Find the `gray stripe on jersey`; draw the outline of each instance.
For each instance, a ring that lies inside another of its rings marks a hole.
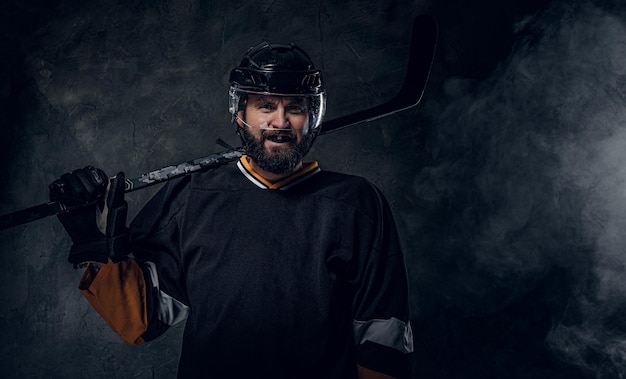
[[[156,265],[152,262],[145,262],[147,268],[153,285],[157,289],[158,303],[158,308],[157,312],[159,320],[167,325],[172,326],[184,321],[186,319],[189,312],[189,307],[159,289],[158,273],[157,272]]]
[[[377,319],[365,321],[353,320],[353,326],[354,336],[356,344],[361,344],[367,341],[373,342],[405,353],[409,353],[413,352],[413,337],[410,323],[406,323],[396,318],[392,318],[388,319]]]

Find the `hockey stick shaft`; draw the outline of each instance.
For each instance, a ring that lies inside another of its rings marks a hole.
[[[322,123],[320,135],[326,134],[361,123],[367,122],[391,115],[418,105],[421,100],[429,76],[437,39],[437,25],[432,17],[425,15],[418,15],[412,25],[410,55],[403,84],[399,92],[390,100],[380,105]],[[146,173],[136,178],[126,178],[125,192],[130,192],[144,188],[195,172],[204,170],[234,161],[240,158],[243,154],[243,148],[236,148],[172,166],[166,167]],[[0,230],[24,224],[69,210],[62,204],[55,202],[48,202],[8,214],[0,216]]]
[[[243,154],[243,149],[232,149],[220,153],[216,153],[209,156],[186,162],[173,166],[169,166],[143,174],[139,177],[125,179],[125,192],[127,193],[151,186],[182,176],[221,165],[239,159]],[[57,202],[48,202],[4,215],[0,216],[0,230],[2,230],[27,223],[66,211],[70,211],[75,208],[67,207],[61,203]]]

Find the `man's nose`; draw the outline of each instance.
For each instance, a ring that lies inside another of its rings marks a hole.
[[[281,129],[288,128],[290,125],[289,119],[287,114],[284,109],[277,109],[272,118],[270,125],[272,127]]]

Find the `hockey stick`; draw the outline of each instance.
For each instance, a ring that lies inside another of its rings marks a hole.
[[[436,45],[438,31],[436,21],[429,15],[418,15],[413,22],[411,37],[410,53],[404,81],[400,90],[392,99],[380,105],[359,112],[334,119],[323,123],[321,133],[325,134],[364,122],[375,120],[417,106],[421,100],[429,76]]]
[[[418,15],[414,20],[412,28],[410,52],[406,75],[402,87],[395,97],[388,101],[375,107],[344,116],[322,123],[320,135],[329,133],[361,123],[378,119],[416,106],[421,100],[430,73],[430,69],[434,55],[438,32],[435,20],[427,15]],[[146,173],[136,178],[127,178],[125,192],[130,192],[170,180],[184,175],[218,166],[239,159],[243,154],[243,148],[235,148],[201,158]],[[56,202],[49,202],[0,216],[0,230],[24,224],[69,210],[64,204]]]

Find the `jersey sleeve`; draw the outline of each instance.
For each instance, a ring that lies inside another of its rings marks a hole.
[[[168,328],[185,320],[189,309],[186,300],[185,292],[180,279],[180,259],[178,230],[176,216],[181,207],[176,195],[184,185],[180,181],[173,185],[166,185],[146,205],[131,224],[131,242],[133,258],[116,263],[110,261],[96,270],[92,264],[85,270],[79,286],[81,292],[91,305],[107,323],[123,340],[132,344],[137,344],[154,339],[164,333]]]
[[[409,320],[408,283],[404,259],[396,227],[389,205],[378,189],[374,189],[377,208],[374,213],[371,245],[359,260],[359,279],[352,306],[354,315],[353,328],[354,336],[357,347],[357,365],[398,378],[410,377],[410,356],[413,351],[413,337]]]
[[[133,255],[141,267],[147,283],[147,306],[149,318],[148,327],[142,338],[148,341],[157,337],[164,333],[168,328],[185,320],[189,311],[189,304],[182,278],[182,261],[180,247],[180,233],[179,222],[184,206],[187,178],[181,180],[169,182],[145,205],[130,225],[132,249]]]
[[[94,266],[90,264],[85,271],[79,285],[80,291],[91,305],[101,316],[111,329],[117,333],[124,341],[133,344],[139,344],[144,342],[143,335],[148,329],[148,317],[146,283],[141,269],[133,258],[117,263],[109,262],[103,265],[96,271]]]

